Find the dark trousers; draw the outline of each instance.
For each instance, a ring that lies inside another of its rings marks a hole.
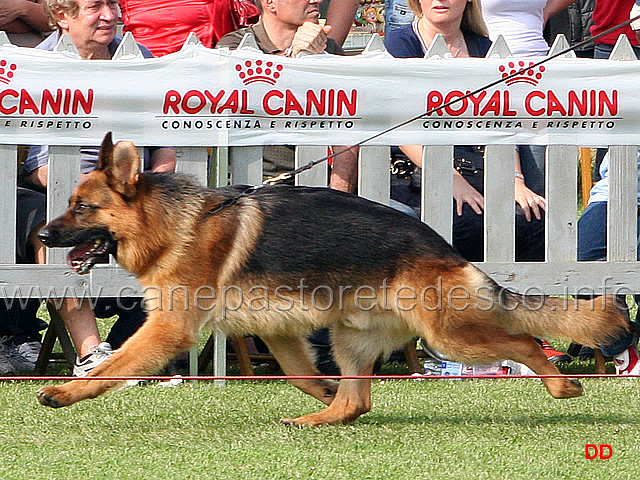
[[[578,261],[606,261],[607,239],[606,227],[607,223],[607,202],[592,202],[587,208],[582,215],[578,222]],[[620,354],[633,343],[635,330],[635,324],[632,323],[630,332],[626,332],[611,340],[608,344],[599,346],[605,356],[614,356]],[[640,228],[640,217],[637,224]],[[624,303],[624,296],[622,296],[622,303]],[[640,254],[638,258],[640,261]]]

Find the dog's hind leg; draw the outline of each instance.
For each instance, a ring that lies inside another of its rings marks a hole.
[[[297,376],[307,376],[320,375],[313,360],[313,356],[310,343],[306,338],[300,337],[260,336],[275,357],[283,371],[286,375]],[[333,401],[338,387],[338,382],[326,379],[304,380],[306,379],[293,379],[288,381],[301,390],[328,405]]]
[[[455,328],[440,329],[434,347],[455,359],[470,364],[485,364],[506,359],[510,359],[516,362],[524,364],[537,374],[542,375],[560,375],[558,369],[548,360],[541,347],[532,336],[525,334],[512,335],[501,328],[497,328],[488,322],[482,322],[481,317],[476,317],[476,321],[472,323],[461,323]],[[555,398],[569,398],[580,396],[583,392],[580,383],[573,379],[565,378],[542,378],[543,383],[551,395]]]
[[[526,335],[519,335],[513,345],[519,348],[511,348],[510,354],[506,357],[517,362],[525,365],[538,375],[560,375],[559,370],[547,358],[542,348],[533,337]],[[557,399],[571,398],[579,396],[583,394],[583,389],[581,385],[577,380],[569,378],[542,378],[542,381],[550,394]]]
[[[188,333],[194,322],[187,326],[185,315],[152,312],[149,317],[136,333],[129,338],[113,355],[91,371],[87,377],[108,377],[148,375],[156,372],[166,365],[170,359],[193,344],[196,338],[194,334]],[[58,407],[67,406],[84,399],[93,398],[115,388],[123,382],[122,380],[86,380],[78,379],[59,386],[45,386],[38,390],[37,396],[41,404],[52,407]]]
[[[370,379],[342,379],[340,383],[335,397],[331,404],[323,411],[294,418],[284,418],[280,421],[285,424],[302,426],[306,425],[315,426],[329,424],[350,423],[371,409],[371,394]],[[375,361],[382,355],[380,346],[385,340],[383,335],[378,335],[370,331],[362,331],[342,326],[338,326],[332,330],[333,354],[342,374],[346,376],[355,375],[372,375]]]

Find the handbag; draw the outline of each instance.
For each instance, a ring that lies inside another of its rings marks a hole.
[[[454,146],[454,154],[453,167],[477,190],[483,194],[484,170],[484,146]],[[413,172],[409,186],[409,189],[414,192],[420,192],[421,186],[421,168],[416,168]]]

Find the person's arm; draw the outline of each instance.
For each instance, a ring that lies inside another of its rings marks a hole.
[[[4,30],[5,25],[15,28],[21,23],[28,26],[32,29],[39,31],[50,31],[51,27],[43,4],[24,0],[0,0],[0,28]]]
[[[359,149],[357,148],[346,150],[349,147],[343,146],[333,146],[333,153],[344,151],[344,152],[334,157],[331,171],[329,187],[333,189],[351,193],[355,193],[357,189],[357,178],[358,156]]]
[[[326,16],[326,24],[332,26],[332,29],[328,36],[336,41],[341,46],[342,46],[347,36],[354,21],[355,13],[360,3],[359,0],[334,0],[329,5]]]
[[[464,204],[467,203],[474,211],[478,215],[482,214],[484,207],[484,200],[483,195],[474,188],[456,169],[452,169],[453,173],[453,193],[456,209],[456,213],[462,217]],[[422,157],[423,147],[420,145],[405,145],[400,147],[401,150],[417,167],[422,168]]]
[[[158,148],[154,150],[151,156],[152,166],[150,171],[159,173],[162,172],[171,172],[175,171],[176,159],[176,151],[172,148],[164,147],[162,148]]]
[[[32,145],[29,148],[27,157],[24,162],[23,176],[25,181],[41,189],[47,189],[48,173],[48,146],[44,145]]]
[[[514,194],[515,200],[522,210],[527,221],[531,221],[532,219],[531,212],[537,220],[541,220],[541,211],[546,210],[546,200],[543,196],[538,195],[527,187],[525,182],[525,178],[522,172],[520,157],[518,152],[516,149],[515,160],[515,187]]]
[[[545,22],[558,13],[566,8],[577,0],[548,0],[544,9],[544,20]]]

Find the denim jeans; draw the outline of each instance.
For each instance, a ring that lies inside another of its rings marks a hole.
[[[602,44],[596,44],[594,51],[594,58],[601,59],[607,59],[610,55],[613,50],[614,45]],[[640,59],[640,46],[632,46],[637,58]]]
[[[407,4],[407,0],[385,0],[385,36],[394,29],[396,29],[411,22],[415,16]]]
[[[607,239],[606,227],[607,223],[607,202],[592,202],[586,209],[578,222],[578,261],[606,261]],[[601,345],[600,348],[605,356],[614,356],[621,353],[632,344],[634,338],[635,324],[632,324],[632,328],[630,332],[626,332],[613,339],[606,345]],[[640,217],[637,224],[640,228]]]
[[[608,59],[612,51],[613,51],[614,45],[602,44],[596,44],[594,51],[594,58],[599,59]],[[600,165],[604,156],[608,150],[608,148],[597,148],[594,177],[593,175],[594,181],[600,180],[600,176],[599,171]],[[637,58],[640,59],[640,46],[632,46]]]

